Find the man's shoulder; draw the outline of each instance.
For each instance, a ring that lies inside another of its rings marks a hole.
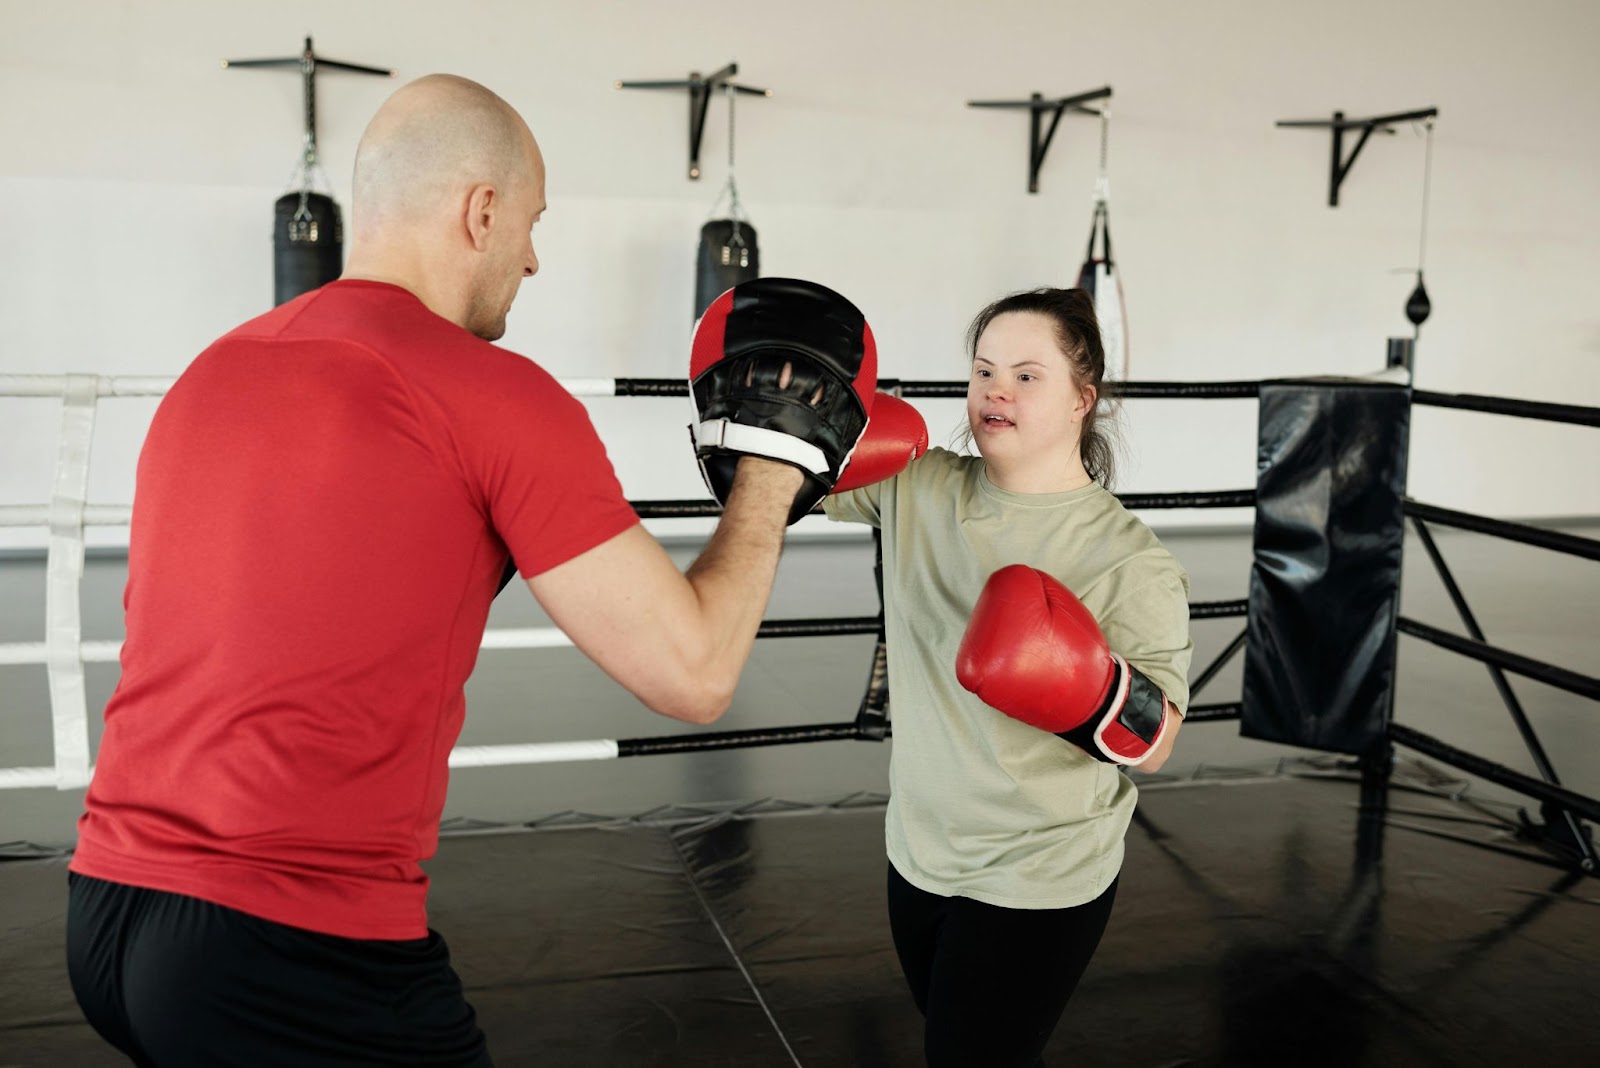
[[[215,342],[213,348],[256,343],[279,344],[289,347],[361,349],[407,375],[436,375],[469,386],[480,380],[493,389],[560,389],[556,379],[532,359],[478,337],[429,310],[418,298],[397,286],[357,281],[336,281],[279,306],[236,327]]]

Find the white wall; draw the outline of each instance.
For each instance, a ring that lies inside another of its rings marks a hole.
[[[1114,87],[1113,214],[1138,378],[1203,379],[1365,372],[1381,364],[1385,337],[1408,331],[1402,312],[1416,255],[1424,142],[1410,131],[1371,141],[1344,186],[1340,209],[1327,208],[1328,135],[1274,129],[1274,119],[1438,108],[1427,279],[1436,305],[1419,350],[1419,387],[1600,405],[1600,25],[1600,6],[1586,0],[1349,1],[1337,7],[1273,1],[944,3],[510,2],[96,2],[0,2],[0,372],[176,374],[209,340],[271,303],[270,207],[297,156],[300,82],[286,73],[220,70],[221,58],[293,54],[307,32],[328,57],[395,67],[402,79],[444,69],[484,81],[524,111],[549,159],[550,212],[538,232],[544,269],[523,291],[504,343],[565,376],[675,376],[683,372],[696,232],[724,175],[725,109],[714,102],[704,144],[705,180],[687,181],[684,95],[614,91],[616,78],[675,78],[737,58],[746,79],[775,93],[739,106],[739,185],[760,232],[765,273],[811,276],[850,294],[874,322],[887,376],[951,379],[965,374],[959,340],[969,315],[1002,291],[1073,280],[1087,234],[1098,130],[1090,118],[1063,119],[1036,197],[1026,195],[1026,114],[967,110],[964,100]],[[1412,493],[1429,501],[1505,516],[1600,514],[1595,432],[1488,416],[1423,410],[1416,417]],[[1215,489],[1253,484],[1254,405],[1146,400],[1128,406],[1125,489]],[[699,496],[686,442],[686,401],[604,400],[591,405],[630,497]],[[0,399],[0,503],[42,503],[49,495],[56,414],[50,402]],[[349,208],[349,164],[360,130],[394,83],[332,73],[319,80],[320,140],[337,196]],[[103,504],[130,500],[134,456],[153,402],[104,402],[90,496]],[[958,404],[925,404],[938,441],[956,421]],[[42,544],[43,532],[11,532],[0,544]],[[1158,516],[1167,523],[1228,518],[1212,514]]]

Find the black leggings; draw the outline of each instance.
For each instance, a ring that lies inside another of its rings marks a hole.
[[[431,930],[426,938],[403,941],[352,940],[281,925],[202,900],[70,874],[67,928],[69,977],[79,1004],[95,1031],[140,1066],[289,1066],[414,1065],[490,1066],[484,1039],[441,938]]]
[[[1040,1063],[1044,1048],[1103,935],[1116,893],[1116,881],[1096,899],[1078,907],[1050,910],[1009,909],[958,897],[941,897],[911,886],[890,864],[888,874],[888,900],[891,930],[900,963],[917,1006],[925,1018],[925,1054],[930,1067],[1029,1068]]]

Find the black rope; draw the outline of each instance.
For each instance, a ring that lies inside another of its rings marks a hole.
[[[1431,642],[1459,654],[1591,699],[1600,699],[1600,679],[1562,668],[1450,633],[1406,617],[1397,619],[1397,631]]]
[[[1200,602],[1191,602],[1189,606],[1191,620],[1220,618],[1244,616],[1248,614],[1248,601],[1244,599],[1236,600]]]
[[[1126,508],[1149,510],[1195,508],[1253,507],[1256,499],[1255,490],[1226,490],[1218,491],[1136,494],[1119,494],[1118,498]],[[664,500],[638,500],[629,502],[641,519],[684,518],[707,518],[720,516],[721,508],[714,500],[668,499]],[[820,505],[810,514],[821,515],[823,511]]]
[[[614,396],[674,396],[687,397],[689,393],[689,384],[686,378],[661,379],[657,378],[619,378],[614,380]]]
[[[725,749],[748,748],[776,745],[858,739],[860,735],[855,723],[833,723],[736,731],[710,732],[618,740],[618,757],[626,757]]]
[[[1138,494],[1117,494],[1119,500],[1128,509],[1160,509],[1254,507],[1256,500],[1255,489],[1243,490]]]
[[[1490,518],[1443,508],[1407,499],[1402,503],[1405,515],[1424,521],[1490,535],[1592,560],[1600,560],[1600,541],[1535,526]]]
[[[1260,383],[1255,381],[1122,381],[1103,383],[1108,397],[1149,399],[1252,399],[1258,396]],[[888,378],[878,380],[877,388],[903,397],[946,398],[963,398],[966,394],[967,382],[952,380],[926,380],[910,381]],[[689,383],[683,378],[619,378],[614,380],[614,396],[689,396]]]
[[[1600,822],[1600,800],[1557,786],[1551,785],[1484,758],[1452,746],[1434,737],[1397,723],[1390,723],[1387,734],[1392,741],[1486,780],[1564,809],[1591,821]]]
[[[757,633],[757,638],[814,637],[863,634],[878,634],[880,627],[880,618],[876,616],[864,617],[843,617],[766,620],[761,623]]]
[[[1181,382],[1177,381],[1121,381],[1102,383],[1107,396],[1116,398],[1219,399],[1239,398],[1252,399],[1259,395],[1260,382],[1254,381]],[[901,397],[948,398],[966,397],[965,381],[924,380],[912,381],[885,379],[879,382],[880,388],[897,392]]]
[[[1454,394],[1415,390],[1412,395],[1413,404],[1475,411],[1595,427],[1600,427],[1600,408],[1469,394]]]
[[[1242,714],[1242,702],[1198,705],[1189,708],[1184,717],[1184,722],[1209,722],[1239,720]]]

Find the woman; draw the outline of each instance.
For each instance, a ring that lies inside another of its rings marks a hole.
[[[1113,457],[1099,404],[1105,358],[1091,300],[1082,290],[1041,289],[1005,297],[979,312],[969,332],[968,428],[978,456],[933,449],[892,479],[826,499],[829,517],[881,527],[894,732],[886,831],[891,929],[905,977],[926,1020],[925,1047],[929,1065],[1034,1065],[1100,940],[1111,909],[1137,790],[1115,763],[989,706],[958,682],[955,662],[975,606],[991,574],[1012,564],[1026,564],[1058,580],[1093,615],[1110,648],[1166,695],[1165,728],[1141,768],[1152,772],[1168,757],[1188,698],[1188,576],[1147,527],[1109,493]]]

